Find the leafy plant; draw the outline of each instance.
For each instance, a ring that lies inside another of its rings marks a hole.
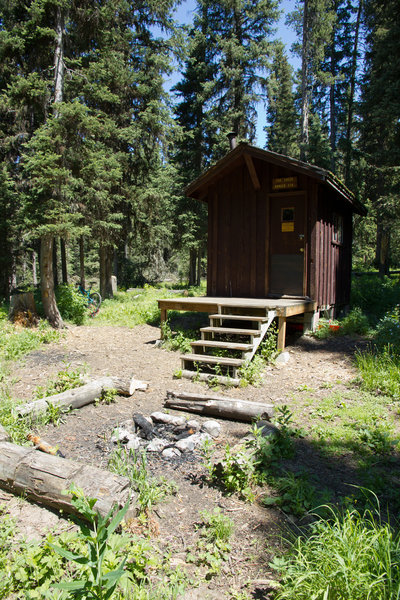
[[[121,475],[128,477],[131,485],[137,494],[137,501],[141,514],[148,514],[154,505],[164,499],[168,494],[175,493],[176,489],[174,482],[168,482],[163,479],[158,479],[150,477],[147,467],[147,459],[145,450],[138,455],[132,449],[128,450],[124,447],[120,445],[111,454],[108,465],[110,470]]]
[[[63,318],[64,319],[72,322],[77,325],[81,325],[84,323],[87,312],[87,300],[74,285],[62,284],[57,287],[56,292],[57,305]]]
[[[72,496],[72,503],[85,520],[89,522],[90,526],[80,525],[82,533],[87,543],[87,554],[76,554],[56,545],[48,544],[52,549],[64,558],[87,568],[87,577],[79,580],[75,579],[71,582],[55,584],[56,588],[72,592],[75,597],[83,599],[90,598],[97,600],[107,600],[111,598],[123,574],[127,557],[122,560],[115,570],[104,570],[104,558],[110,543],[109,539],[123,519],[129,507],[129,500],[121,510],[111,509],[104,518],[93,509],[98,500],[85,497],[82,491],[74,487],[69,490]]]
[[[229,540],[233,531],[233,523],[231,519],[221,513],[220,509],[214,509],[213,512],[204,511],[201,513],[203,520],[202,524],[198,527],[200,534],[195,550],[188,553],[187,558],[188,562],[194,562],[199,565],[204,565],[208,568],[206,578],[209,579],[220,572],[222,563],[228,559],[231,548]]]
[[[272,362],[275,360],[279,353],[277,349],[277,343],[278,331],[275,321],[269,328],[263,340],[260,345],[258,351],[262,358],[267,362]]]
[[[263,504],[267,506],[275,505],[280,507],[285,512],[300,517],[306,513],[316,508],[321,502],[321,497],[317,492],[315,487],[311,484],[309,476],[305,473],[295,473],[287,472],[276,477],[272,476],[268,481],[277,491],[279,495],[275,496],[268,496],[263,499]]]
[[[351,310],[347,316],[340,320],[341,332],[344,334],[352,335],[353,334],[366,335],[370,329],[370,325],[367,316],[362,312],[361,308],[357,306]]]
[[[115,402],[118,394],[117,390],[113,389],[109,389],[103,388],[99,399],[100,403],[104,404],[109,405]]]
[[[37,399],[43,398],[61,393],[67,390],[76,388],[82,385],[82,376],[83,370],[79,367],[73,370],[69,363],[65,363],[65,367],[57,373],[54,379],[49,379],[46,386],[38,386],[34,393],[34,397]]]
[[[252,360],[246,360],[244,364],[240,368],[238,371],[238,375],[240,379],[240,386],[245,387],[248,385],[252,385],[257,386],[261,384],[262,380],[262,374],[265,367],[265,362],[261,356],[256,354]]]
[[[54,426],[58,426],[66,420],[62,417],[70,410],[67,408],[63,407],[52,404],[49,402],[47,402],[47,407],[45,413],[41,417],[40,422],[45,425],[48,424],[53,424]]]
[[[191,352],[191,343],[189,343],[197,338],[196,333],[190,330],[181,330],[173,333],[169,322],[167,321],[161,325],[162,337],[162,347],[167,350],[174,351],[179,351],[183,353]]]
[[[224,488],[225,492],[229,494],[237,493],[246,500],[250,501],[254,501],[254,494],[250,486],[256,482],[256,465],[254,459],[255,451],[243,446],[233,452],[229,444],[226,444],[223,458],[218,462],[208,467],[211,480]]]
[[[358,432],[358,437],[367,449],[374,454],[383,455],[389,455],[400,441],[392,439],[392,438],[389,430],[381,425],[376,424],[376,421],[373,426],[360,428]]]

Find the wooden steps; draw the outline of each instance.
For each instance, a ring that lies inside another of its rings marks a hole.
[[[241,329],[225,327],[219,327],[207,326],[209,327],[204,327],[199,330],[203,333],[209,333],[213,334],[215,333],[228,335],[235,335],[242,336],[247,335],[256,337],[261,335],[261,331],[258,329]]]
[[[253,345],[249,343],[231,342],[220,341],[212,340],[202,340],[191,342],[191,347],[207,347],[225,350],[235,350],[244,352],[248,352],[252,350]]]
[[[209,315],[209,319],[212,320],[217,319],[222,320],[239,321],[243,321],[258,322],[262,323],[267,321],[269,319],[266,317],[250,316],[246,315],[228,314],[223,314],[217,313],[219,314],[215,314]]]
[[[275,310],[268,310],[265,315],[259,316],[246,315],[246,308],[243,306],[243,314],[237,314],[238,307],[236,307],[235,314],[230,314],[228,305],[221,304],[218,308],[218,313],[209,314],[210,326],[200,329],[202,339],[191,343],[193,353],[181,356],[183,376],[207,381],[216,379],[222,383],[233,380],[238,383],[237,372],[246,361],[251,360],[276,315]],[[234,352],[241,352],[241,358],[235,358],[227,356],[218,356],[206,353],[207,348],[214,350],[222,350]],[[237,327],[239,323],[253,325],[253,328]],[[250,339],[244,343],[240,338],[246,336]],[[195,353],[199,349],[204,349],[202,354]],[[215,339],[216,335],[223,339]]]
[[[213,356],[200,354],[187,354],[180,357],[183,362],[196,362],[208,364],[216,364],[221,365],[238,368],[243,365],[245,361],[242,359],[238,359],[226,357]]]

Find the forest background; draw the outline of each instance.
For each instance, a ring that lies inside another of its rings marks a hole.
[[[296,38],[291,48],[277,38],[276,30],[283,4],[276,0],[195,0],[192,26],[173,21],[178,4],[173,0],[130,2],[123,0],[0,0],[0,297],[7,298],[12,290],[40,283],[45,313],[54,326],[62,324],[53,292],[58,283],[99,277],[101,295],[112,296],[111,274],[115,273],[121,286],[139,285],[178,275],[195,285],[201,280],[206,249],[206,212],[202,204],[184,197],[185,186],[230,149],[226,134],[235,130],[239,140],[255,143],[258,119],[265,122],[266,148],[324,167],[335,173],[369,209],[368,217],[355,221],[354,266],[358,269],[378,268],[381,276],[400,264],[400,214],[398,198],[400,183],[400,6],[397,0],[295,0],[285,18]],[[167,91],[164,82],[178,68],[177,83]],[[290,50],[298,57],[299,68],[295,72],[287,57]]]

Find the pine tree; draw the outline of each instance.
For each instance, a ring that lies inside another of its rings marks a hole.
[[[376,259],[381,276],[387,271],[390,257],[390,238],[399,228],[400,218],[398,196],[400,189],[400,70],[399,61],[393,61],[393,57],[400,56],[400,6],[396,0],[368,0],[366,4],[365,19],[367,34],[366,72],[364,77],[361,110],[362,119],[360,144],[365,163],[364,176],[369,197],[373,203],[377,217]]]
[[[233,130],[240,138],[253,142],[255,137],[256,117],[256,105],[260,97],[260,93],[263,87],[265,73],[270,64],[273,46],[272,39],[273,28],[278,17],[277,7],[279,3],[273,0],[220,0],[216,5],[218,9],[213,29],[216,34],[216,41],[218,52],[219,71],[216,80],[214,96],[217,101],[217,112],[218,118],[227,131]]]
[[[267,115],[268,124],[265,129],[267,133],[267,149],[296,158],[299,156],[299,148],[298,141],[299,137],[297,117],[295,106],[295,99],[293,91],[293,70],[288,62],[283,43],[278,43],[275,47],[274,59],[272,63],[271,74],[267,83],[267,98],[268,102]]]
[[[313,95],[315,86],[320,76],[320,70],[325,54],[325,50],[331,39],[333,27],[336,17],[332,4],[332,0],[296,0],[296,9],[289,17],[289,21],[294,27],[299,41],[294,45],[294,49],[301,58],[301,81],[300,85],[301,107],[300,140],[300,155],[302,160],[310,160],[310,115],[313,110]],[[313,119],[317,129],[314,129],[314,136],[319,135],[321,123],[319,119]],[[312,159],[319,158],[314,151]]]

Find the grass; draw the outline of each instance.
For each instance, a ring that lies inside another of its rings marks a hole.
[[[158,299],[175,297],[174,298],[185,295],[193,296],[198,295],[204,295],[205,291],[204,287],[196,288],[189,288],[189,290],[182,290],[182,294],[177,294],[165,287],[156,287],[145,285],[143,289],[132,291],[134,292],[117,292],[112,299],[103,301],[99,312],[95,319],[90,320],[90,324],[97,325],[110,325],[132,327],[145,323],[155,325],[160,323],[160,313],[157,302]]]
[[[282,560],[278,560],[273,563],[282,573],[282,587],[275,600],[393,600],[400,597],[400,542],[399,535],[393,531],[388,523],[383,522],[378,506],[377,510],[368,510],[362,513],[355,510],[347,510],[341,514],[326,506],[330,514],[330,518],[317,520],[312,526],[309,533],[296,539],[291,545],[290,553]]]
[[[111,471],[128,478],[131,486],[137,495],[137,501],[139,510],[142,515],[149,515],[154,505],[163,500],[167,495],[176,493],[176,487],[173,481],[168,482],[164,479],[158,479],[150,476],[147,466],[147,458],[144,450],[141,454],[137,454],[132,450],[127,450],[122,446],[118,446],[112,453],[110,457],[108,466]]]
[[[369,350],[362,352],[357,352],[355,356],[355,361],[360,373],[360,384],[363,389],[388,396],[396,400],[400,400],[400,358],[397,354],[392,354],[388,348],[381,350],[375,349],[371,347]]]
[[[186,577],[178,567],[170,568],[168,556],[159,550],[155,541],[133,535],[124,528],[120,534],[113,531],[121,515],[115,515],[112,521],[99,520],[93,513],[93,501],[80,496],[77,508],[80,513],[85,512],[90,524],[81,524],[79,531],[70,531],[57,535],[50,532],[42,542],[29,542],[19,536],[17,545],[14,538],[18,532],[15,521],[7,515],[5,507],[0,507],[0,599],[7,598],[38,600],[66,600],[71,597],[98,600],[107,598],[106,592],[116,583],[116,587],[111,596],[113,600],[125,600],[130,597],[139,600],[173,600],[183,593],[186,583]],[[76,589],[73,595],[65,590],[72,586]]]

